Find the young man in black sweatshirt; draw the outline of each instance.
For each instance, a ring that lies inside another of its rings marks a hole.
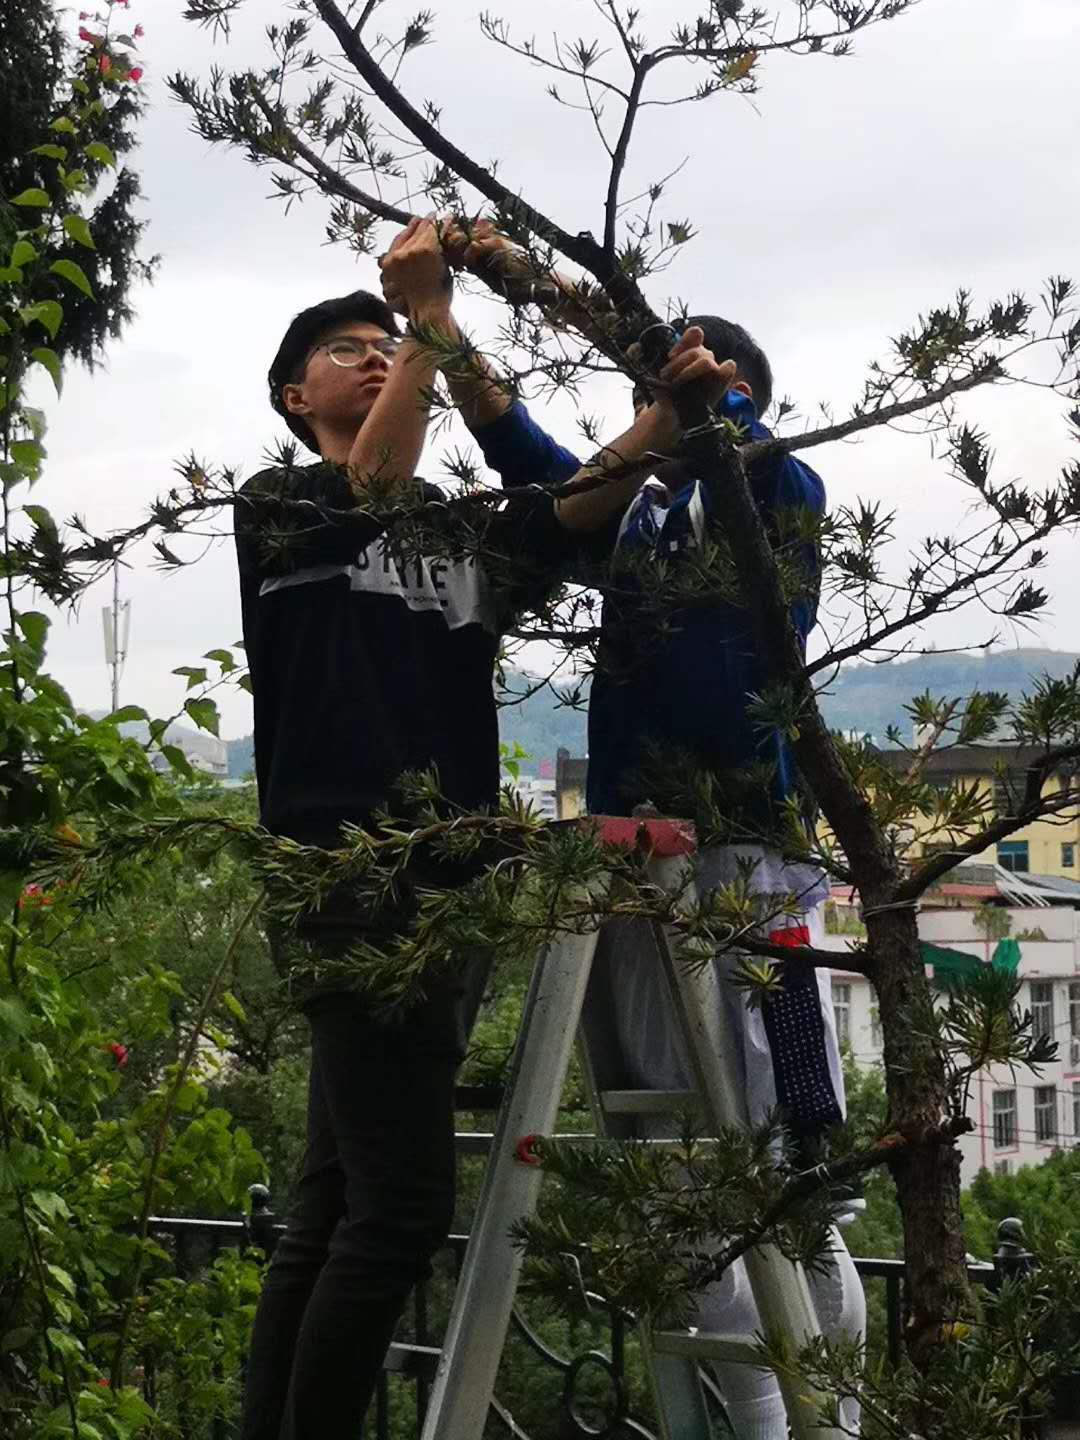
[[[271,831],[308,845],[335,847],[343,824],[368,825],[378,810],[392,810],[402,772],[435,768],[446,800],[459,811],[494,810],[499,797],[498,730],[492,678],[501,631],[522,594],[478,559],[423,558],[395,548],[369,500],[396,485],[413,492],[439,360],[412,332],[428,328],[455,337],[448,272],[434,224],[414,219],[381,262],[410,321],[404,337],[384,302],[365,291],[313,306],[292,321],[270,370],[271,403],[319,461],[262,472],[244,487],[235,510],[245,640],[255,705],[256,766],[262,823]],[[438,993],[396,1022],[376,1019],[356,992],[323,989],[303,1001],[313,1034],[307,1148],[288,1223],[268,1271],[253,1333],[241,1434],[244,1440],[356,1440],[397,1318],[449,1229],[454,1204],[453,1087],[465,1030],[457,996]],[[527,569],[526,585],[553,581],[575,537],[602,526],[642,483],[639,473],[557,500],[539,488],[508,498],[492,516],[484,542]],[[674,445],[679,431],[673,408],[660,400],[581,472],[603,473]],[[309,919],[301,934],[329,955],[340,954],[379,917],[350,914],[347,905]],[[731,375],[705,352],[686,342],[676,358],[676,384],[708,375],[719,393]]]

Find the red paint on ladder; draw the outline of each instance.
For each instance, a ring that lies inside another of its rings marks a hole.
[[[541,1158],[536,1149],[536,1145],[543,1137],[535,1132],[520,1137],[515,1144],[515,1157],[519,1163],[527,1165],[537,1166],[542,1163]]]
[[[674,819],[653,819],[601,815],[589,817],[589,821],[599,828],[602,843],[625,849],[641,849],[652,855],[662,858],[695,853],[696,837],[692,822]]]

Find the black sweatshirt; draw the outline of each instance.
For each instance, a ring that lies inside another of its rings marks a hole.
[[[480,513],[483,539],[482,559],[461,546],[454,560],[397,553],[377,518],[327,514],[356,509],[357,502],[342,468],[322,464],[264,471],[245,484],[234,507],[245,645],[254,695],[256,771],[262,824],[272,832],[312,845],[336,846],[342,822],[366,823],[377,808],[395,812],[394,784],[403,771],[437,768],[442,793],[453,806],[475,813],[497,804],[499,783],[498,728],[492,678],[500,636],[514,614],[549,590],[569,545],[549,496],[536,489],[492,512],[424,485],[425,513],[435,516],[447,535],[459,524],[475,536]]]

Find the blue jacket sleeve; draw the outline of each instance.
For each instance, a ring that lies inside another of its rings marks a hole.
[[[529,485],[550,488],[567,480],[581,468],[581,462],[574,454],[559,444],[533,420],[522,402],[516,400],[509,410],[493,422],[475,431],[474,436],[481,449],[486,464],[500,476],[504,488],[511,489]]]

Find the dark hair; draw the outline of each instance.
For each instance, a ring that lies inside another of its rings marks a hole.
[[[697,326],[704,331],[704,346],[712,351],[717,361],[731,359],[736,362],[738,377],[750,386],[758,416],[762,416],[772,402],[773,380],[770,364],[764,352],[747,330],[738,324],[714,315],[687,316],[682,327]]]
[[[269,397],[272,408],[284,418],[290,430],[310,449],[318,453],[318,446],[313,432],[304,419],[289,412],[282,398],[282,386],[302,380],[306,360],[312,348],[333,328],[344,323],[359,322],[376,325],[395,337],[401,333],[394,313],[380,296],[359,289],[348,295],[323,301],[298,313],[288,327],[268,372]]]

